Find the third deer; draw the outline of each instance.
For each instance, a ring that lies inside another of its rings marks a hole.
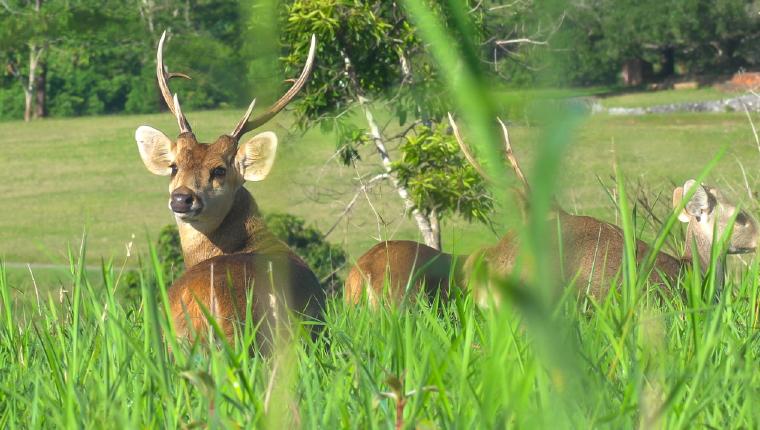
[[[678,208],[683,197],[695,186],[694,193],[679,215],[679,220],[688,224],[685,251],[681,259],[664,252],[658,252],[654,258],[654,266],[648,276],[649,282],[662,288],[666,296],[681,293],[675,290],[684,269],[692,267],[692,243],[696,248],[700,269],[704,271],[709,264],[714,234],[720,237],[729,227],[733,227],[726,252],[732,254],[752,252],[756,249],[759,235],[756,221],[745,212],[740,211],[715,188],[689,180],[681,187],[677,187],[673,193],[673,209]],[[549,222],[549,231],[553,232],[554,249],[560,250],[555,256],[559,274],[563,284],[573,283],[580,294],[600,299],[606,295],[621,271],[625,249],[623,230],[619,227],[592,217],[569,214],[555,204]],[[471,271],[481,257],[492,273],[502,276],[513,272],[521,247],[518,235],[513,232],[504,236],[498,244],[471,255],[465,265],[467,271]],[[500,121],[504,138],[505,153],[513,169],[522,183],[526,194],[530,194],[530,187],[516,159],[513,154],[506,126]],[[637,264],[641,264],[650,252],[651,247],[641,240],[636,240],[635,251]],[[720,257],[717,266],[719,284],[723,282],[723,263]],[[455,132],[463,151],[469,151],[460,136]],[[475,157],[467,156],[473,162]]]

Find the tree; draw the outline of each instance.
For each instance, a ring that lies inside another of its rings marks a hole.
[[[25,106],[24,111],[24,120],[29,121],[33,118],[45,116],[45,90],[46,74],[45,57],[49,49],[52,38],[68,20],[68,13],[55,5],[43,8],[43,0],[29,0],[14,2],[0,2],[2,13],[0,17],[0,38],[7,72],[15,78],[20,85],[24,93]],[[20,69],[23,62],[26,66],[26,74]]]
[[[566,68],[566,83],[577,84],[614,83],[622,65],[637,63],[649,72],[649,78],[666,78],[680,71],[689,74],[712,74],[733,73],[742,67],[750,67],[758,64],[757,44],[760,38],[760,17],[758,13],[759,4],[754,0],[644,0],[636,2],[622,2],[610,0],[574,0],[567,5],[567,19],[562,29],[563,51],[568,61]]]
[[[247,33],[241,30],[241,13],[237,0],[6,0],[0,2],[0,63],[4,72],[0,80],[0,116],[10,117],[22,116],[20,110],[7,105],[21,102],[16,92],[21,90],[25,106],[23,116],[28,120],[44,115],[65,116],[122,112],[154,112],[164,107],[155,85],[155,45],[162,31],[169,29],[170,39],[177,38],[167,55],[170,65],[193,76],[193,82],[174,84],[183,94],[183,106],[190,108],[210,108],[225,104],[241,104],[247,101],[247,79],[238,79],[247,61],[240,55],[236,55]]]
[[[469,218],[484,221],[493,204],[482,180],[456,150],[452,152],[446,128],[440,125],[447,108],[447,95],[437,76],[434,64],[401,7],[396,2],[340,0],[296,0],[288,2],[283,14],[281,39],[284,45],[294,47],[284,59],[287,70],[294,70],[302,65],[307,51],[309,34],[316,34],[319,41],[317,66],[298,106],[299,123],[308,128],[317,125],[327,130],[335,130],[339,137],[338,152],[342,161],[348,165],[360,160],[358,148],[363,145],[372,144],[380,161],[381,171],[368,179],[364,178],[359,188],[363,191],[383,181],[390,181],[403,203],[406,212],[414,219],[425,243],[440,250],[440,219],[457,212]],[[387,106],[402,131],[389,135],[387,127],[378,122],[375,112]],[[444,179],[429,166],[445,164],[453,174]],[[401,142],[401,162],[394,162],[390,147]],[[359,112],[366,127],[358,127],[351,116]],[[445,2],[430,2],[431,6],[446,12]],[[448,187],[446,195],[430,187]],[[421,156],[423,148],[436,156]],[[345,212],[349,211],[358,196],[358,192]]]

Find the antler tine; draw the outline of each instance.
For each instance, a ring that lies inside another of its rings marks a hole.
[[[176,95],[173,97],[168,86],[168,79],[175,77],[181,77],[191,79],[187,75],[180,73],[168,73],[164,67],[163,58],[163,45],[166,35],[166,31],[164,31],[159,41],[157,52],[157,62],[156,69],[158,84],[165,102],[172,113],[177,119],[181,133],[192,132],[190,125],[185,116],[182,114]]]
[[[507,127],[501,119],[497,117],[497,120],[501,126],[504,138],[504,144],[505,154],[511,166],[522,183],[526,194],[530,196],[531,189],[529,184],[518,162],[513,153]]]
[[[292,87],[278,100],[261,115],[250,120],[249,119],[252,109],[253,103],[234,129],[231,136],[238,139],[244,134],[261,126],[270,120],[286,106],[287,106],[303,87],[308,79],[312,69],[316,50],[316,35],[311,35],[310,47],[305,65],[299,77],[295,81]]]
[[[247,121],[252,112],[256,102],[255,97],[250,104],[246,112],[241,120],[236,126],[234,130],[232,131],[231,136],[238,138],[243,135],[243,127],[248,123]]]
[[[474,157],[469,148],[464,142],[457,126],[453,118],[452,114],[448,111],[448,118],[455,138],[460,148],[464,155],[467,160],[480,175],[487,181],[491,182],[491,180]]]

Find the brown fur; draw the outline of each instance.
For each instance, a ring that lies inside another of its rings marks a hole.
[[[359,258],[347,276],[344,288],[344,300],[350,304],[358,304],[365,292],[365,286],[370,286],[366,292],[371,303],[376,305],[379,300],[386,300],[392,303],[398,303],[405,297],[414,298],[422,284],[429,296],[438,293],[445,299],[449,294],[448,286],[459,281],[449,279],[451,273],[460,273],[459,268],[464,261],[464,257],[457,257],[436,250],[418,242],[402,240],[379,242]],[[453,270],[451,266],[456,261],[457,265]]]
[[[597,299],[604,299],[616,277],[620,276],[625,247],[622,229],[593,217],[572,215],[558,209],[556,218],[549,226],[554,244],[552,248],[562,252],[562,258],[556,255],[558,276],[564,283],[573,282],[580,294],[588,294]],[[658,253],[648,279],[651,284],[658,285],[666,296],[670,296],[683,293],[672,290],[684,270],[692,266],[692,243],[702,270],[709,264],[712,245],[713,230],[717,224],[718,234],[722,234],[731,218],[737,209],[722,197],[716,188],[700,184],[701,188],[687,205],[681,219],[688,223],[685,252],[681,259],[662,252]],[[508,234],[496,245],[469,257],[465,265],[465,271],[470,272],[477,268],[481,260],[496,274],[500,276],[513,273],[520,249],[519,238],[514,234]],[[752,252],[756,247],[758,239],[758,229],[755,221],[742,211],[737,217],[729,243],[728,253]],[[646,243],[636,240],[636,264],[641,264],[651,249]],[[683,189],[679,187],[674,191],[674,207],[680,202]],[[722,283],[723,265],[718,260],[719,284]],[[557,221],[562,240],[558,242]],[[481,290],[475,295],[483,295]]]
[[[248,310],[254,327],[258,327],[257,336],[258,345],[265,351],[270,349],[276,330],[290,330],[290,311],[308,318],[320,314],[324,300],[324,292],[315,276],[304,262],[287,254],[272,254],[243,253],[213,257],[192,267],[176,281],[168,291],[171,313],[178,336],[188,338],[205,337],[210,328],[202,309],[206,309],[218,324],[226,338],[232,340],[238,321],[244,321]],[[251,295],[250,309],[246,309],[247,294]]]
[[[618,227],[588,216],[577,216],[559,212],[558,217],[549,223],[548,230],[551,234],[552,242],[551,250],[556,253],[553,257],[557,262],[554,275],[565,284],[572,282],[581,295],[586,293],[596,298],[603,298],[616,277],[623,276],[619,273],[623,258],[624,242],[622,230]],[[502,276],[513,273],[520,250],[520,241],[518,235],[511,233],[506,235],[494,246],[486,248],[468,258],[465,266],[468,273],[475,269],[481,258],[493,273]],[[656,257],[654,270],[650,273],[649,280],[654,284],[660,285],[667,296],[672,294],[669,288],[677,280],[682,266],[680,260],[661,251]],[[636,240],[637,263],[642,263],[650,248],[645,242]],[[558,229],[561,233],[561,241],[558,240]],[[477,291],[478,296],[485,292]]]

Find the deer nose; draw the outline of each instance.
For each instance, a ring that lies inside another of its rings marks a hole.
[[[194,193],[190,190],[184,187],[180,187],[171,194],[170,199],[170,206],[173,212],[178,213],[185,213],[190,212],[196,199]]]

